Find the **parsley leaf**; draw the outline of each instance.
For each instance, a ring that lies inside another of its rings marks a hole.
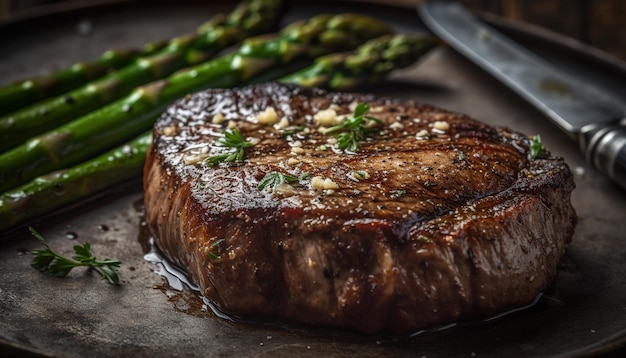
[[[532,159],[543,158],[547,155],[546,150],[544,146],[543,145],[540,135],[534,135],[531,141],[530,147],[530,151],[531,149],[530,155]]]
[[[271,188],[274,188],[279,185],[285,183],[293,183],[299,180],[298,178],[290,175],[277,172],[271,172],[266,174],[263,179],[259,182],[258,189],[262,190],[268,186]]]
[[[227,162],[242,161],[245,153],[243,149],[255,145],[245,140],[239,130],[235,128],[236,129],[229,129],[224,132],[224,136],[216,141],[216,145],[223,147],[234,148],[235,150],[231,152],[212,156],[207,159],[206,161],[209,166],[214,166],[222,162]]]
[[[346,118],[346,120],[340,124],[329,128],[325,130],[324,134],[328,134],[338,132],[335,136],[337,140],[337,145],[340,150],[346,150],[353,153],[358,151],[358,146],[359,142],[364,140],[367,136],[372,134],[377,131],[376,127],[384,124],[381,120],[373,117],[365,116],[369,110],[370,106],[364,103],[359,103],[356,107],[353,116]],[[371,126],[371,121],[374,121],[374,126]]]
[[[107,279],[110,283],[119,284],[119,280],[118,271],[122,261],[111,259],[97,260],[91,252],[90,244],[87,241],[83,246],[75,245],[74,247],[75,255],[70,259],[59,255],[53,252],[43,237],[31,227],[29,227],[31,234],[46,247],[42,250],[37,250],[32,252],[35,256],[30,266],[41,271],[48,271],[56,277],[66,277],[73,268],[83,266],[91,268],[100,273],[102,280]]]

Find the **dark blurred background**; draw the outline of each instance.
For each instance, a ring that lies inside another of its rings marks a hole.
[[[474,11],[490,13],[521,22],[536,25],[562,34],[598,48],[626,62],[626,0],[459,0]],[[133,0],[0,0],[0,23],[12,19],[44,13],[50,9],[58,9],[89,5],[99,3],[129,1]],[[408,6],[412,6],[424,0],[368,0],[373,2],[390,3],[395,3]]]
[[[461,0],[465,4],[472,9],[494,13],[515,20],[540,26],[579,40],[605,51],[621,59],[626,61],[626,1],[622,0]]]

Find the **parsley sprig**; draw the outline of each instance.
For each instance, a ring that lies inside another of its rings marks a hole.
[[[372,117],[366,115],[370,108],[369,104],[359,103],[355,108],[353,116],[346,118],[346,120],[340,124],[329,128],[325,130],[324,134],[329,134],[339,132],[334,136],[337,140],[337,147],[341,150],[346,150],[350,152],[357,152],[358,148],[359,142],[364,140],[367,136],[376,132],[378,126],[382,125],[383,123],[380,119]],[[370,126],[370,121],[374,121],[375,126]]]
[[[258,187],[259,190],[262,190],[269,186],[270,188],[274,188],[279,185],[287,183],[288,184],[296,182],[308,178],[309,174],[307,173],[302,174],[299,178],[291,175],[278,172],[271,172],[266,174],[263,179],[259,182]]]
[[[87,241],[83,246],[77,245],[74,246],[75,255],[70,259],[57,254],[49,246],[43,237],[34,229],[31,226],[29,229],[32,235],[46,247],[42,250],[36,250],[31,253],[35,255],[31,264],[32,267],[41,271],[48,271],[56,277],[66,277],[73,268],[82,266],[91,268],[100,273],[102,280],[107,279],[110,283],[119,284],[119,280],[118,271],[122,261],[111,259],[98,260],[93,255],[90,248],[90,245]]]
[[[547,155],[546,150],[544,146],[543,145],[540,135],[534,135],[531,141],[530,147],[530,151],[531,149],[530,155],[532,159],[543,158]]]
[[[245,140],[239,130],[235,128],[236,129],[229,129],[224,132],[224,136],[216,141],[217,146],[232,148],[236,149],[230,152],[212,156],[206,160],[209,166],[214,166],[222,162],[227,162],[242,161],[245,153],[245,148],[253,146],[251,142]]]

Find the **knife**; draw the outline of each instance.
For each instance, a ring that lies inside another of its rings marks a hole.
[[[626,106],[597,88],[555,68],[543,59],[499,32],[476,17],[458,3],[447,1],[425,1],[418,6],[418,12],[427,26],[438,36],[455,49],[502,82],[541,111],[573,139],[578,141],[588,163],[601,172],[607,175],[626,190]]]

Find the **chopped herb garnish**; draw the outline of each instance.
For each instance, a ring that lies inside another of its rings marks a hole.
[[[398,198],[406,194],[406,190],[393,190],[391,195],[395,198]]]
[[[459,160],[463,161],[466,160],[467,157],[466,156],[464,152],[462,151],[461,151],[458,156]]]
[[[304,131],[305,127],[304,126],[300,126],[294,129],[286,129],[280,132],[281,137],[285,137],[296,134],[300,132]]]
[[[227,162],[242,161],[244,156],[244,149],[253,146],[253,144],[245,140],[239,130],[235,128],[224,131],[224,136],[216,141],[217,146],[232,148],[236,150],[231,152],[212,156],[207,159],[207,164],[210,166],[214,166],[221,162]]]
[[[369,111],[370,105],[363,103],[359,103],[356,107],[353,116],[345,119],[345,121],[338,125],[329,128],[325,130],[324,134],[329,134],[339,132],[334,136],[337,140],[337,147],[341,150],[346,150],[350,152],[358,152],[358,143],[366,138],[366,136],[370,135],[377,131],[376,127],[381,125],[384,123],[379,119],[364,115]],[[370,126],[371,121],[375,122],[375,126]]]
[[[370,178],[370,174],[366,171],[361,170],[357,170],[352,173],[352,175],[355,179],[360,180],[366,180]]]
[[[263,179],[259,182],[258,189],[261,190],[268,186],[271,188],[275,188],[277,186],[281,184],[288,183],[293,183],[307,178],[310,175],[307,173],[305,173],[298,178],[291,175],[286,174],[277,172],[271,172],[266,174]]]
[[[532,137],[530,148],[531,152],[530,154],[532,159],[535,159],[545,157],[546,153],[545,147],[543,145],[540,135],[536,135]]]
[[[112,259],[105,259],[99,262],[91,252],[90,245],[87,241],[83,246],[75,245],[74,250],[76,254],[70,259],[59,255],[53,252],[43,237],[31,227],[29,229],[32,235],[45,246],[45,249],[33,251],[32,254],[35,255],[31,264],[32,267],[41,271],[48,271],[56,277],[66,277],[73,268],[81,266],[92,268],[100,274],[102,279],[107,279],[110,283],[119,284],[119,277],[117,272],[121,266],[121,261]]]
[[[217,248],[225,242],[225,239],[222,238],[214,242],[211,246],[213,248]],[[215,260],[219,258],[219,256],[213,252],[211,250],[209,253],[209,256],[211,260]]]

